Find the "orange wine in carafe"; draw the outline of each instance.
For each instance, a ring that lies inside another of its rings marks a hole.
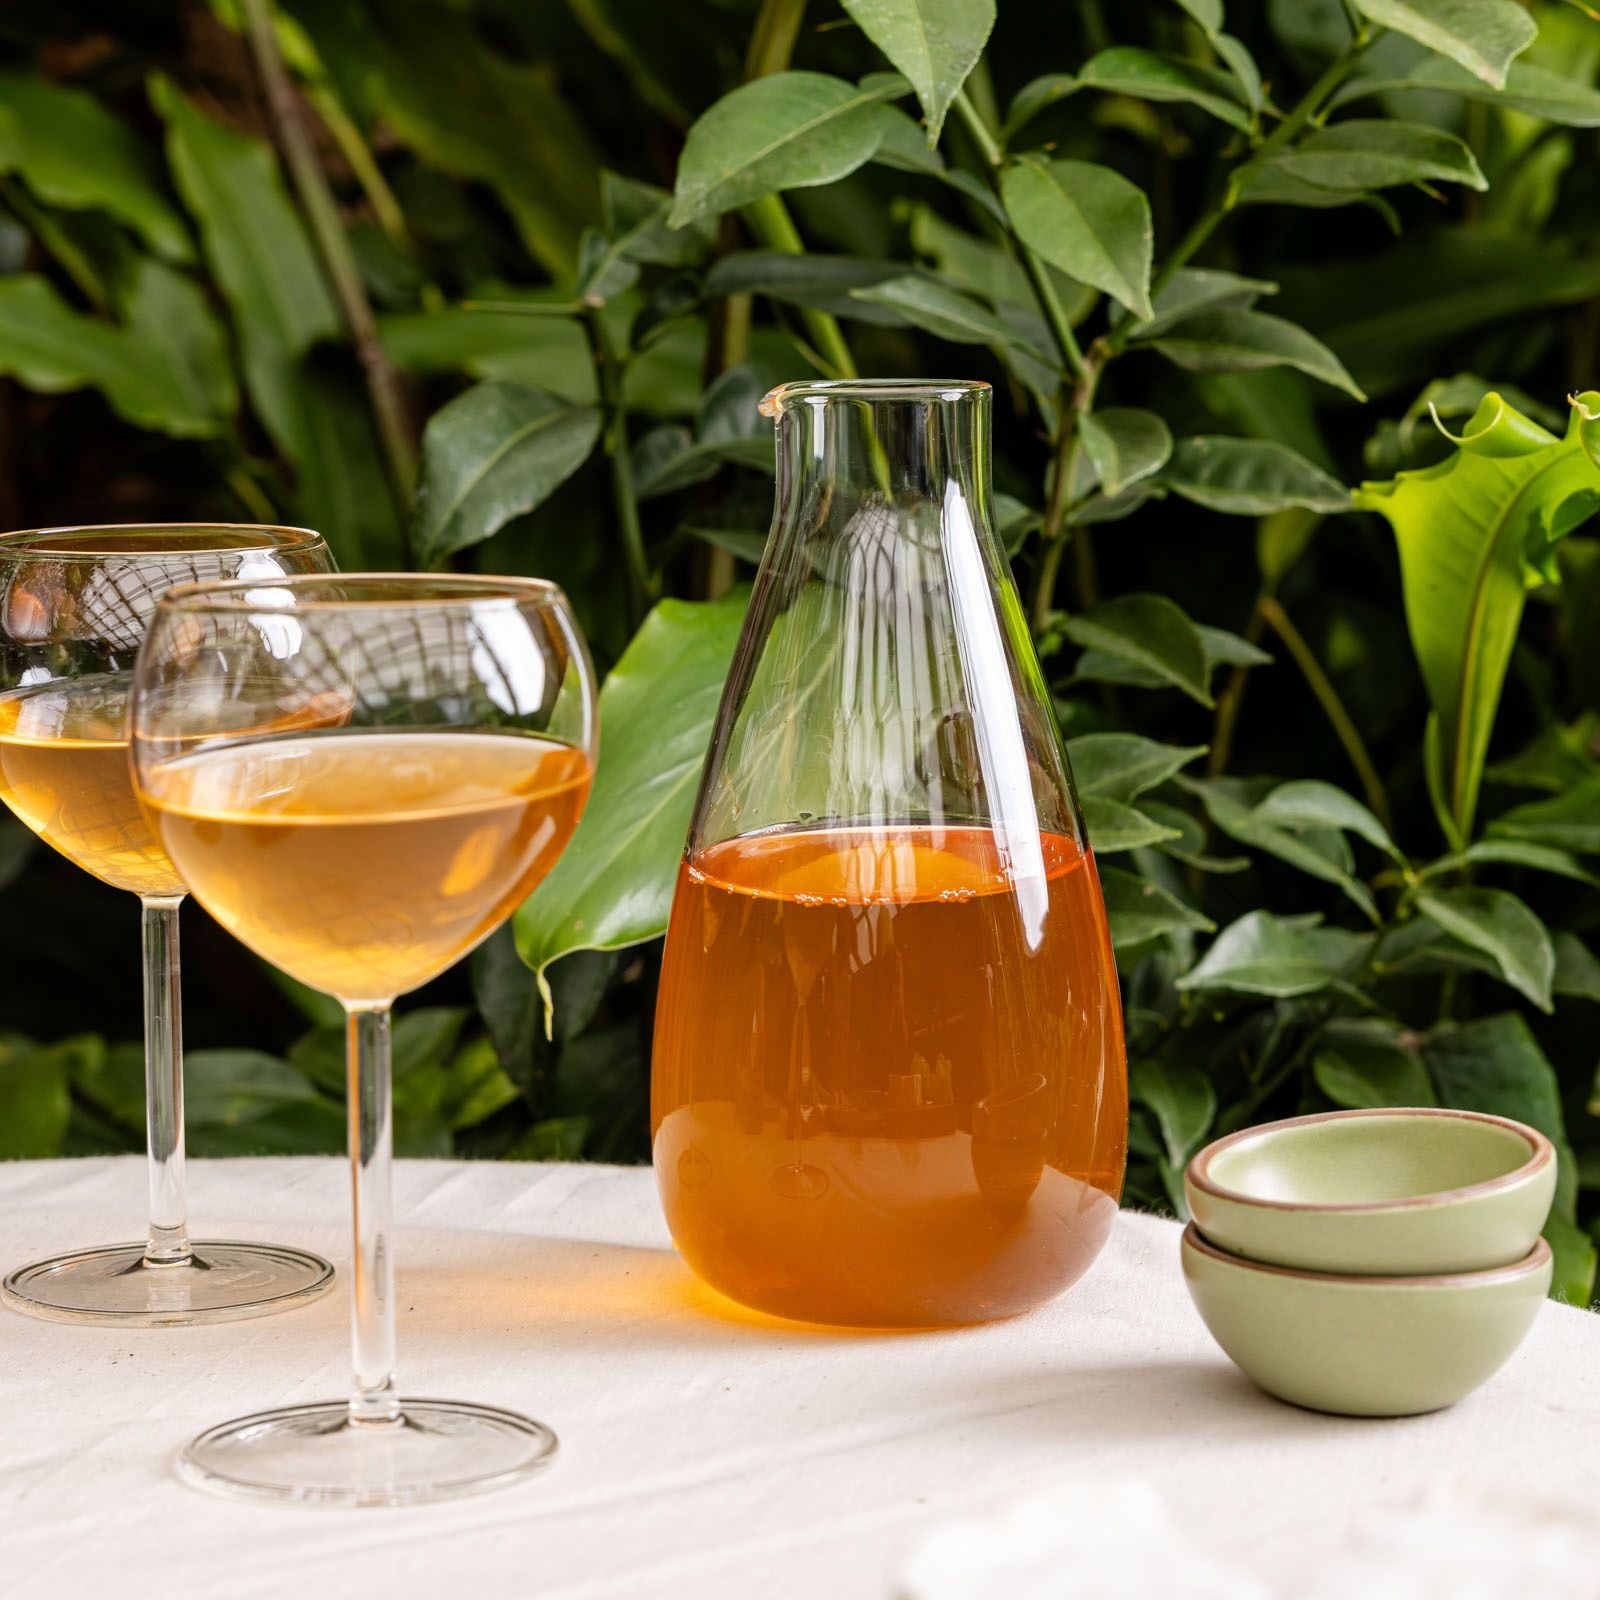
[[[652,1118],[656,1169],[673,1236],[691,1265],[705,1280],[746,1305],[822,1322],[897,1325],[979,1321],[1023,1311],[1067,1288],[1100,1250],[1115,1215],[1125,1160],[1127,1102],[1115,971],[1093,859],[1066,834],[1003,835],[985,826],[902,825],[779,830],[736,838],[695,851],[679,870],[656,1023]]]

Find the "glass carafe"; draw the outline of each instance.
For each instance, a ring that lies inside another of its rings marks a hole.
[[[1006,1317],[1053,1297],[1081,1275],[1107,1240],[1126,1165],[1127,1092],[1118,989],[1102,899],[1050,701],[992,519],[987,384],[856,381],[788,384],[763,403],[778,422],[776,514],[707,756],[672,909],[654,1034],[652,1150],[666,1216],[679,1249],[700,1277],[738,1302],[787,1317],[858,1326],[942,1325]]]

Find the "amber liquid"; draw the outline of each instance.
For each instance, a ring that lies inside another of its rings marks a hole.
[[[107,675],[52,682],[0,696],[0,799],[34,832],[61,853],[104,882],[141,895],[157,897],[183,895],[184,885],[154,836],[135,794],[130,771],[125,724],[130,679],[124,676]]]
[[[1093,860],[1069,838],[1047,834],[1009,851],[989,828],[908,826],[892,830],[783,831],[734,839],[701,851],[681,868],[668,936],[655,1034],[652,1113],[655,1169],[676,1244],[700,1276],[739,1302],[786,1316],[853,1325],[925,1325],[983,1320],[1022,1311],[1060,1292],[1083,1272],[1104,1243],[1115,1215],[1126,1160],[1127,1096],[1118,989]]]
[[[211,914],[255,952],[308,985],[351,1001],[385,1001],[438,975],[497,926],[553,866],[575,828],[590,787],[591,767],[583,753],[548,740],[513,734],[341,731],[211,748],[170,761],[146,774],[144,795],[161,841],[190,888]]]

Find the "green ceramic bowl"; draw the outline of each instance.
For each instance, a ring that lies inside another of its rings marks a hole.
[[[1541,1232],[1554,1195],[1557,1162],[1551,1142],[1534,1129],[1508,1119],[1461,1111],[1421,1108],[1340,1112],[1296,1118],[1245,1130],[1213,1142],[1193,1158],[1184,1177],[1190,1214],[1207,1240],[1235,1256],[1317,1272],[1408,1275],[1471,1272],[1523,1261]]]
[[[1522,1261],[1487,1271],[1423,1277],[1362,1277],[1309,1273],[1243,1260],[1209,1244],[1191,1223],[1181,1240],[1185,1284],[1201,1316],[1223,1350],[1261,1388],[1283,1400],[1315,1410],[1355,1416],[1396,1416],[1434,1411],[1461,1399],[1491,1377],[1515,1351],[1531,1327],[1551,1284],[1552,1257],[1542,1238]]]

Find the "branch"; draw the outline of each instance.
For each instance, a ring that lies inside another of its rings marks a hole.
[[[416,456],[400,381],[384,352],[361,275],[303,112],[279,51],[271,0],[242,0],[251,52],[284,156],[319,254],[359,360],[383,449],[392,491],[403,523],[416,470]]]

